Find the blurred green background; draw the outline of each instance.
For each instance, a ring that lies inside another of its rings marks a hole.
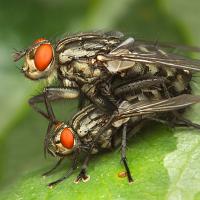
[[[91,179],[90,183],[77,185],[72,184],[75,174],[68,180],[51,190],[46,187],[47,183],[61,176],[69,166],[70,161],[66,161],[56,173],[50,177],[44,179],[39,176],[54,163],[52,159],[45,160],[43,156],[43,138],[47,125],[47,121],[34,112],[27,104],[28,99],[39,92],[39,83],[27,80],[18,69],[22,64],[13,62],[11,56],[13,48],[24,49],[36,39],[42,37],[53,39],[61,37],[65,33],[70,33],[102,29],[109,30],[119,30],[130,36],[148,40],[187,44],[192,44],[200,47],[200,0],[185,1],[181,0],[66,0],[34,0],[6,1],[0,0],[0,128],[0,199],[122,199],[178,199],[183,200],[200,199],[200,138],[197,131],[187,130],[172,130],[162,125],[154,124],[140,132],[129,144],[128,153],[128,159],[131,169],[136,181],[130,186],[126,180],[117,178],[117,173],[124,168],[120,163],[120,154],[117,150],[108,154],[100,155],[91,161],[89,168]],[[63,119],[69,119],[76,110],[76,102],[70,101],[67,105],[63,103],[58,104]],[[199,113],[200,107],[196,106],[187,115],[196,122],[200,121]],[[197,78],[193,86],[197,94],[199,90]]]

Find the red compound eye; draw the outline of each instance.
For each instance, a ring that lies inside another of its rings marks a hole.
[[[36,50],[34,58],[35,67],[40,71],[44,71],[48,66],[51,62],[53,58],[53,50],[52,45],[47,43],[48,44],[41,44]],[[38,43],[43,41],[46,39],[42,38],[39,38],[41,39],[37,39],[34,43]]]
[[[64,128],[60,136],[60,141],[63,146],[68,149],[72,149],[74,145],[74,137],[72,131],[68,128]]]
[[[37,39],[32,43],[37,44],[37,43],[47,40],[45,38],[39,38]]]

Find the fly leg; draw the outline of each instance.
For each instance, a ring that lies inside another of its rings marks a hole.
[[[75,152],[74,155],[72,166],[70,168],[65,174],[64,176],[60,178],[55,181],[52,182],[47,185],[51,188],[59,183],[63,181],[69,177],[70,177],[70,176],[74,171],[75,170],[77,169],[77,164],[78,152]]]
[[[99,87],[97,91],[97,89],[95,85],[89,84],[84,84],[81,89],[81,90],[90,101],[100,109],[104,112],[111,114],[112,113],[117,109],[115,105],[105,96],[102,95]]]
[[[48,93],[46,90],[43,94],[44,98],[44,101],[48,115],[49,119],[49,121],[55,124],[57,121],[56,121],[54,113],[52,107],[50,103],[50,101],[48,97]]]
[[[143,120],[141,121],[141,120],[134,123],[128,123],[127,132],[126,137],[128,141],[130,139],[139,132],[144,126],[148,120]],[[114,135],[115,138],[113,138],[112,145],[113,148],[119,147],[121,144],[122,140],[119,139],[118,134]],[[123,129],[120,129],[119,131],[119,135],[120,134]]]
[[[49,170],[46,172],[41,175],[45,177],[46,176],[47,176],[52,172],[60,165],[64,158],[60,158],[56,164],[54,165],[56,166],[54,166]]]
[[[147,117],[147,119],[164,124],[172,128],[179,127],[192,127],[198,129],[200,129],[200,125],[192,122],[190,120],[186,119],[177,112],[175,111],[173,111],[172,114],[176,116],[170,120],[166,120],[154,117]]]
[[[47,113],[42,110],[38,107],[35,105],[38,103],[44,102],[44,95],[42,94],[40,94],[35,96],[31,98],[30,98],[28,102],[31,107],[38,113],[42,115],[44,117],[49,120],[49,117]]]
[[[171,128],[180,127],[184,127],[189,126],[184,123],[185,122],[177,121],[179,120],[173,118],[172,120],[166,120],[154,117],[147,117],[147,119],[151,120],[149,121],[154,121],[165,125]]]
[[[154,121],[168,126],[172,128],[173,128],[178,124],[176,124],[172,121],[162,119],[154,117],[145,117],[151,121]]]
[[[90,180],[90,176],[88,175],[86,175],[86,169],[87,169],[90,157],[91,156],[87,156],[85,160],[84,161],[83,166],[82,164],[81,170],[79,174],[74,182],[77,184],[82,180],[84,182],[86,182]]]
[[[146,90],[151,91],[156,90],[151,88],[157,87],[156,88],[160,87],[164,85],[166,88],[166,84],[164,84],[168,81],[164,78],[160,77],[155,77],[153,78],[146,79],[144,80],[132,81],[128,83],[117,86],[117,88],[114,88],[114,96],[116,96],[120,98],[125,96],[128,95],[133,94],[137,94],[139,92]]]
[[[48,141],[51,131],[51,130],[53,126],[53,122],[49,121],[48,127],[45,135],[44,141],[44,145],[43,149],[44,153],[44,157],[46,158],[46,154],[48,147]]]
[[[126,153],[126,149],[127,143],[126,145],[127,134],[126,136],[127,132],[127,124],[124,124],[123,126],[122,137],[121,152],[121,161],[123,162],[126,172],[129,183],[133,182],[133,177],[132,179],[131,173],[128,166],[127,162]]]
[[[48,93],[45,91],[43,94],[44,97],[44,101],[48,115],[49,122],[47,130],[44,141],[44,155],[46,158],[46,154],[48,147],[48,142],[51,132],[51,130],[54,124],[55,126],[58,122],[55,117],[51,104],[48,98]]]
[[[114,110],[117,110],[117,105],[116,107],[117,101],[113,95],[112,96],[111,89],[111,84],[107,82],[103,82],[105,83],[102,83],[99,85],[101,93],[109,102],[113,104]]]
[[[39,95],[37,95],[29,99],[29,105],[37,112],[41,114],[41,115],[49,120],[49,118],[48,113],[45,112],[36,105],[39,103],[44,103],[44,93],[46,94],[46,98],[50,101],[53,101],[61,99],[74,99],[78,97],[79,95],[79,91],[78,89],[70,88],[58,88],[49,87],[45,88],[43,93]]]
[[[176,119],[175,119],[177,123],[182,123],[180,124],[184,125],[188,127],[192,127],[196,129],[200,129],[200,124],[194,123],[187,119],[186,119],[182,116],[177,111],[173,111],[174,116],[175,114]]]

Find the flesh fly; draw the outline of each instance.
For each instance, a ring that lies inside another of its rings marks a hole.
[[[127,38],[121,32],[88,32],[72,35],[64,38],[56,42],[51,42],[43,38],[38,39],[26,49],[15,53],[14,60],[17,61],[24,57],[24,64],[21,70],[27,78],[34,80],[45,79],[50,79],[53,75],[59,85],[49,85],[49,87],[45,88],[43,93],[30,99],[29,103],[34,109],[47,118],[47,114],[36,106],[37,103],[44,102],[44,93],[46,93],[47,98],[51,101],[59,99],[70,99],[77,98],[82,96],[87,99],[103,111],[111,114],[117,110],[117,101],[110,88],[115,83],[123,82],[128,80],[135,81],[139,78],[142,79],[153,77],[164,77],[171,83],[170,92],[175,96],[179,94],[188,93],[190,90],[190,81],[193,73],[200,71],[200,60],[190,59],[173,53],[169,53],[169,50],[178,49],[184,51],[200,51],[200,49],[181,46],[165,45],[160,45],[156,43],[138,40],[131,37]]]
[[[126,153],[126,148],[127,146],[126,141],[139,131],[148,121],[156,121],[177,126],[191,126],[196,128],[200,128],[200,126],[187,120],[187,121],[179,115],[183,109],[193,104],[200,102],[200,97],[188,94],[185,94],[170,98],[161,98],[159,99],[157,95],[153,96],[148,93],[137,93],[135,90],[135,94],[131,100],[127,100],[121,101],[118,105],[118,112],[111,116],[91,104],[85,107],[81,110],[68,122],[61,122],[56,119],[50,103],[46,98],[45,102],[47,109],[50,121],[47,132],[47,136],[46,146],[48,153],[59,158],[58,163],[50,170],[43,175],[49,175],[61,162],[66,157],[72,156],[72,166],[63,177],[49,184],[50,187],[55,185],[67,178],[77,169],[79,155],[84,153],[85,157],[80,172],[76,178],[75,183],[82,181],[84,182],[88,181],[90,177],[86,174],[89,158],[93,155],[106,150],[111,150],[121,146],[121,159],[124,165],[127,176],[129,182],[134,182],[127,162]],[[123,99],[130,99],[130,94],[126,94]],[[119,92],[126,85],[124,85],[115,90]],[[151,91],[152,85],[147,88]]]

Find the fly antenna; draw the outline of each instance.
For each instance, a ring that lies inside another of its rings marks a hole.
[[[14,51],[12,55],[14,62],[16,62],[22,58],[26,53],[26,51],[24,50],[19,51],[15,49],[14,50]]]

